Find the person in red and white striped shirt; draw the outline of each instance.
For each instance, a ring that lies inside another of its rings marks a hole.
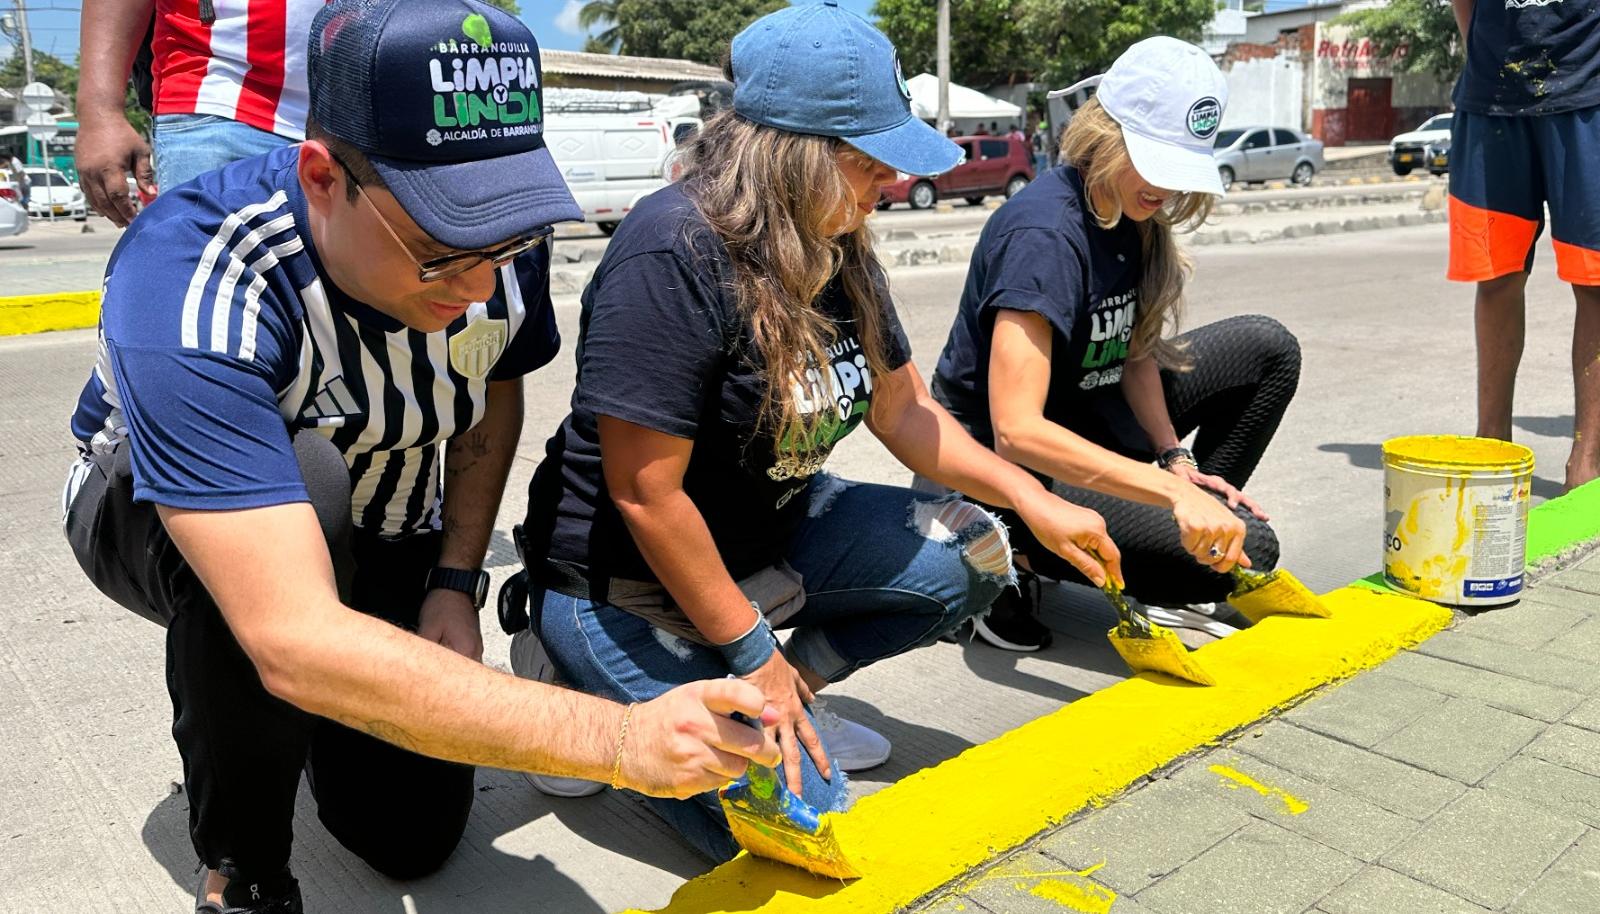
[[[83,54],[78,103],[80,122],[77,163],[81,183],[95,208],[123,226],[136,212],[126,190],[127,176],[133,174],[142,193],[151,195],[232,161],[303,139],[307,102],[305,59],[310,22],[324,0],[85,0],[81,40]],[[155,90],[154,169],[150,147],[123,118],[124,93],[132,61],[154,17],[152,73]]]

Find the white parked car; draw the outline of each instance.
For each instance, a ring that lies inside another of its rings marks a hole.
[[[1451,137],[1453,113],[1445,113],[1429,118],[1415,130],[1398,135],[1391,140],[1388,159],[1396,175],[1406,176],[1415,168],[1426,168],[1430,166],[1428,148],[1441,142],[1447,147]]]
[[[1236,181],[1250,183],[1287,179],[1298,185],[1307,185],[1324,165],[1324,150],[1321,142],[1288,127],[1263,127],[1227,128],[1218,132],[1214,144],[1214,157],[1224,189],[1230,189]]]
[[[592,103],[561,108],[547,107],[544,140],[585,218],[609,235],[640,199],[674,180],[676,148],[698,130],[702,122],[697,116],[679,115],[658,107],[628,112],[615,109],[626,106]],[[698,112],[698,105],[691,96],[684,107]]]
[[[28,167],[24,169],[30,180],[29,214],[37,218],[56,216],[69,216],[76,221],[87,221],[87,206],[85,197],[78,184],[58,170],[41,167]]]
[[[8,182],[0,181],[0,238],[10,237],[24,233],[29,229],[29,220],[27,212],[11,197],[6,196],[5,192],[8,188],[15,192],[15,187]]]

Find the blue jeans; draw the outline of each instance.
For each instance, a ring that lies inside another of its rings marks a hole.
[[[806,598],[803,608],[781,626],[794,629],[784,650],[788,658],[834,683],[865,666],[931,643],[969,617],[985,612],[1013,577],[1007,531],[994,516],[953,496],[932,498],[898,487],[852,483],[820,474],[807,490],[808,512],[784,558],[804,579]],[[576,688],[620,702],[645,702],[687,682],[728,677],[730,671],[718,652],[659,629],[637,616],[612,606],[547,591],[534,623],[564,682]],[[650,798],[651,807],[701,852],[719,863],[738,853],[714,791],[686,800]],[[820,810],[839,810],[846,806],[847,788],[842,771],[835,770],[833,780],[824,779],[803,750],[803,799]]]
[[[162,190],[172,189],[206,172],[217,169],[240,159],[266,153],[296,141],[221,116],[205,114],[159,115],[155,120],[153,143],[153,160],[158,188]]]

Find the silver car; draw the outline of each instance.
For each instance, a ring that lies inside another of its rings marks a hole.
[[[1225,129],[1218,132],[1214,146],[1214,155],[1224,189],[1230,189],[1235,182],[1250,183],[1286,179],[1300,185],[1309,184],[1314,175],[1324,167],[1323,144],[1295,130],[1281,127],[1246,127]]]

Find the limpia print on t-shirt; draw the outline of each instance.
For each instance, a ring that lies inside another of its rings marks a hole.
[[[1086,372],[1080,381],[1080,388],[1086,391],[1121,382],[1123,364],[1127,358],[1138,306],[1138,289],[1132,289],[1102,299],[1088,316],[1089,336],[1081,365]]]
[[[872,390],[871,370],[858,338],[853,334],[842,338],[824,350],[830,361],[825,378],[813,361],[803,378],[794,380],[792,395],[802,422],[809,424],[811,416],[822,410],[829,411],[809,433],[790,431],[779,446],[775,462],[766,472],[774,481],[810,477],[820,471],[835,445],[854,430],[863,419],[870,406]]]

